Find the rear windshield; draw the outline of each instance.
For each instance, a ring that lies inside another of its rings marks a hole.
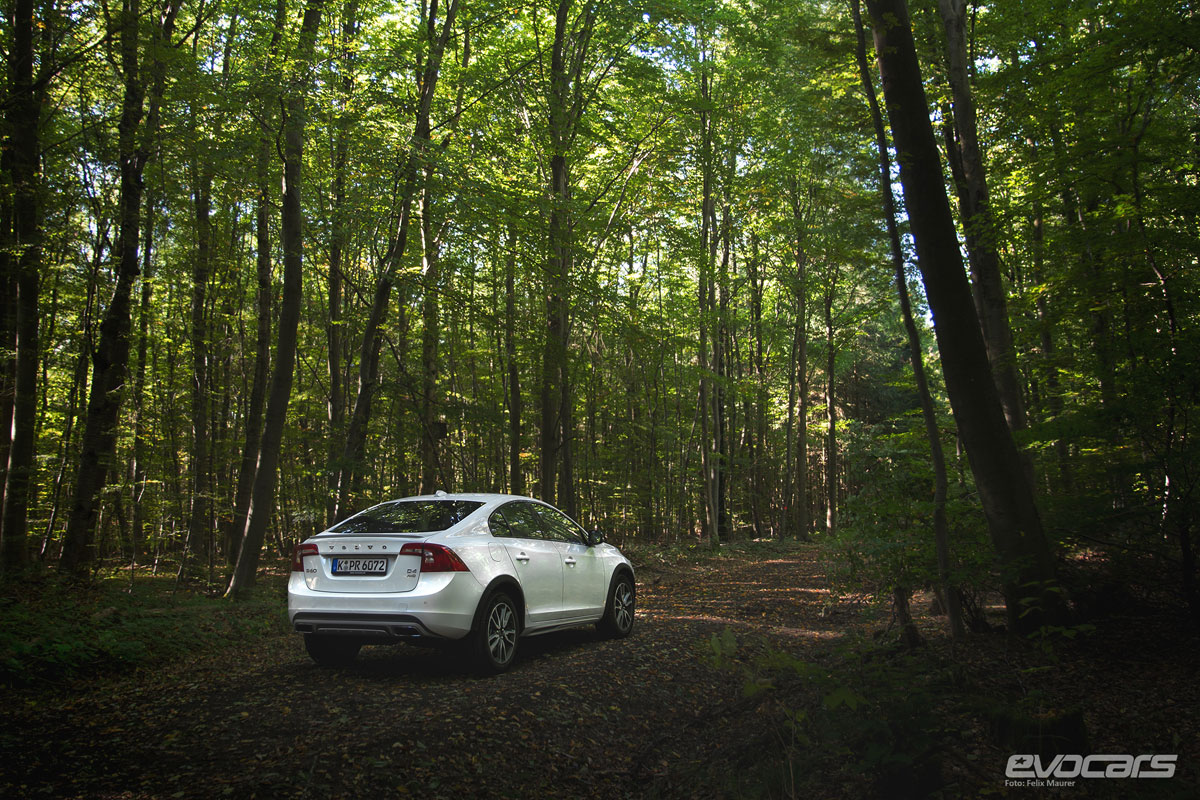
[[[329,532],[358,534],[377,533],[431,533],[446,530],[464,519],[483,504],[475,501],[441,500],[399,501],[381,504],[366,510],[332,527]]]

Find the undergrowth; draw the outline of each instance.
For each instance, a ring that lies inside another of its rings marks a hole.
[[[47,574],[34,574],[21,581],[6,585],[0,598],[0,685],[11,686],[61,680],[110,671],[154,667],[202,649],[236,645],[270,633],[286,631],[286,606],[281,594],[264,587],[254,600],[236,603],[183,587],[176,591],[174,576],[137,574],[132,582],[126,571],[81,587]]]

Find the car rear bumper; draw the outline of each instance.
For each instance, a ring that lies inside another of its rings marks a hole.
[[[365,640],[384,642],[404,641],[420,638],[460,639],[469,633],[483,588],[470,572],[424,574],[414,591],[399,593],[351,593],[321,592],[308,589],[301,573],[294,573],[289,583],[289,621],[297,632],[330,635],[356,636]]]
[[[341,635],[382,642],[397,642],[426,637],[441,638],[428,629],[420,619],[411,615],[350,613],[342,612],[299,612],[291,619],[295,632],[328,635]]]

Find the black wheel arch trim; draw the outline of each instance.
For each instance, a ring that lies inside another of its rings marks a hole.
[[[472,623],[472,631],[476,631],[481,623],[484,610],[496,592],[504,592],[508,594],[517,606],[518,637],[522,634],[524,627],[525,606],[523,593],[517,580],[511,576],[501,575],[491,581],[482,594],[476,608]]]

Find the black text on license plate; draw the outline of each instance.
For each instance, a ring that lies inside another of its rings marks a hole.
[[[387,570],[387,558],[357,558],[333,558],[332,569],[333,574],[383,574]]]

